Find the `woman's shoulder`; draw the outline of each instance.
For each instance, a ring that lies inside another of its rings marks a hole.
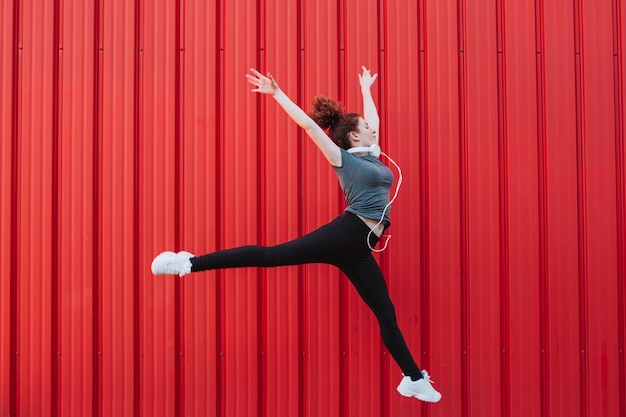
[[[341,158],[341,165],[339,166],[334,167],[337,168],[343,168],[347,166],[353,166],[355,162],[357,162],[359,158],[359,157],[347,151],[346,149],[340,148]]]

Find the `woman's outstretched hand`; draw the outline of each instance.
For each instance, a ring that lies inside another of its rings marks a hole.
[[[368,69],[364,66],[362,66],[362,70],[363,70],[362,74],[359,74],[359,81],[362,89],[371,87],[371,86],[377,78],[378,74],[371,75],[369,69]]]
[[[276,82],[270,73],[268,72],[267,76],[263,75],[255,69],[251,67],[250,72],[255,75],[247,74],[246,73],[246,77],[249,83],[257,87],[257,88],[251,90],[252,92],[256,92],[264,94],[274,95],[280,90]]]

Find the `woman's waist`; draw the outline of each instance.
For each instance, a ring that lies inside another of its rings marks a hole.
[[[357,214],[356,216],[364,222],[369,228],[377,237],[381,237],[385,230],[388,226],[388,222],[383,220],[382,222],[379,220],[370,218]]]

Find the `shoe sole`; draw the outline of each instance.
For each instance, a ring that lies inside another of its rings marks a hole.
[[[435,400],[420,398],[418,396],[414,395],[406,395],[399,392],[400,394],[401,395],[406,398],[415,398],[421,401],[431,403],[436,403],[440,401],[442,397],[439,397],[439,399]]]

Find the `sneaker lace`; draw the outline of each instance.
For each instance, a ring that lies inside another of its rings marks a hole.
[[[425,371],[423,371],[422,374],[423,378],[428,382],[432,384],[435,384],[435,381],[430,378],[429,374]]]

